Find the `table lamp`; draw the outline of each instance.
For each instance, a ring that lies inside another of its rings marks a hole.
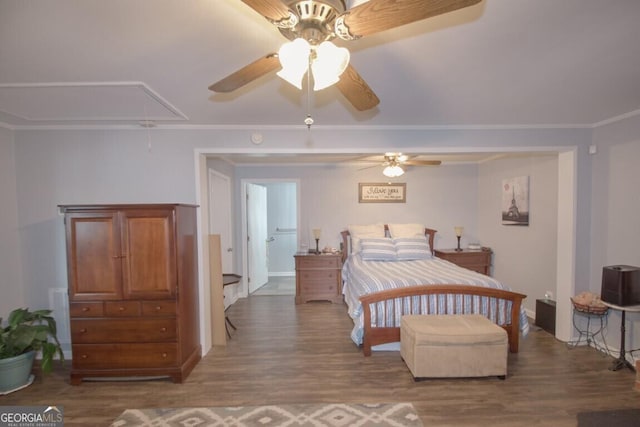
[[[314,229],[312,230],[316,245],[315,253],[317,254],[321,253],[319,251],[319,240],[321,232],[321,229]]]
[[[459,226],[455,226],[454,229],[457,239],[457,248],[454,250],[457,251],[462,251],[462,250],[460,246],[460,241],[464,228],[465,227]]]

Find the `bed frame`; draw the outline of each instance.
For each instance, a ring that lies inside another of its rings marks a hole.
[[[396,318],[395,311],[398,306],[403,313],[431,315],[438,314],[470,314],[479,312],[479,307],[485,305],[490,308],[485,315],[491,320],[498,324],[498,319],[504,319],[504,324],[499,324],[508,333],[509,348],[512,353],[517,353],[519,348],[519,319],[522,302],[526,295],[505,290],[457,284],[447,284],[443,285],[424,285],[401,288],[377,292],[359,297],[363,307],[364,336],[362,345],[364,356],[370,356],[372,352],[372,346],[400,341],[400,325],[372,325],[372,313],[376,319],[380,319],[383,312]],[[443,307],[432,307],[428,304],[419,303],[420,299],[413,297],[429,298],[434,295],[436,299],[443,295],[455,297],[445,299],[448,303]],[[349,231],[341,231],[343,242],[342,261],[345,261],[350,251]],[[425,228],[425,233],[432,251],[434,251],[434,238],[437,231],[433,229]],[[470,302],[465,308],[464,301]],[[385,231],[389,230],[385,223]]]
[[[519,346],[519,320],[521,304],[526,295],[504,290],[474,286],[451,284],[453,285],[425,285],[400,288],[377,292],[359,297],[363,307],[364,334],[363,341],[363,352],[366,357],[372,354],[371,346],[400,341],[400,325],[388,326],[378,326],[372,324],[372,313],[377,320],[382,317],[381,311],[396,318],[395,311],[399,306],[402,313],[431,315],[438,314],[470,314],[479,313],[479,307],[486,304],[489,312],[483,313],[496,324],[499,319],[506,319],[505,324],[499,324],[508,333],[509,348],[512,353],[517,353]],[[429,304],[421,304],[416,297],[429,296],[453,295],[455,297],[445,299],[444,307],[429,307]],[[470,304],[465,307],[463,301],[465,297]],[[508,310],[506,302],[511,302]]]

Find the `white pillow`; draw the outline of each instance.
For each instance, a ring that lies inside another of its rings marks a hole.
[[[388,224],[389,231],[392,238],[400,238],[409,237],[424,236],[425,232],[425,227],[423,224],[408,223],[404,224]]]
[[[369,225],[349,225],[348,229],[351,240],[351,253],[353,254],[357,253],[361,250],[360,245],[360,239],[365,238],[385,238],[385,233],[384,224],[373,224]]]

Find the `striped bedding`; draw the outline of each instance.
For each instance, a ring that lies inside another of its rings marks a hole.
[[[458,266],[448,261],[435,257],[420,260],[387,262],[383,261],[363,261],[360,253],[349,255],[342,268],[343,292],[348,308],[348,313],[355,323],[351,335],[352,340],[359,345],[363,343],[363,308],[359,300],[360,296],[383,290],[420,285],[456,284],[488,287],[509,290],[509,288],[492,278]],[[528,332],[529,327],[525,311],[522,307],[520,315],[520,329],[525,336]],[[440,297],[441,301],[431,300],[429,304],[445,304],[444,297]],[[382,319],[372,319],[372,323],[382,327]],[[395,323],[399,326],[399,319],[392,319]],[[503,320],[498,318],[498,324],[504,324]],[[423,300],[421,304],[427,304],[427,300]]]

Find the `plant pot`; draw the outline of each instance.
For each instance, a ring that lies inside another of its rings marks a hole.
[[[0,359],[0,394],[2,394],[19,389],[27,385],[34,380],[31,374],[36,352],[35,351],[31,351],[14,357],[4,359]]]

